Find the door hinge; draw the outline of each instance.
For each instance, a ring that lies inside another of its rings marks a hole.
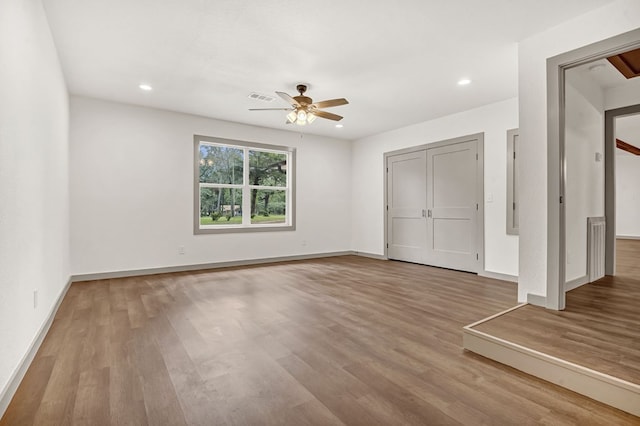
[[[516,153],[514,150],[513,155],[513,159],[516,159]]]
[[[479,255],[478,252],[476,255],[476,259],[479,260]]]
[[[479,209],[479,205],[477,202],[476,207],[477,212]]]
[[[389,168],[387,166],[386,170],[387,174],[389,172]]]
[[[477,153],[476,155],[476,160],[480,159],[479,158],[479,156]]]
[[[563,202],[563,196],[560,196],[559,199],[560,204],[564,203]]]
[[[513,210],[516,210],[516,204],[514,201],[513,206]]]
[[[389,248],[389,244],[387,242],[386,247],[387,248]]]
[[[389,209],[388,204],[386,207],[387,212]]]

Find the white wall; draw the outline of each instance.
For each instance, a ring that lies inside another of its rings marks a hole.
[[[43,8],[39,0],[3,0],[0,6],[0,417],[5,408],[2,396],[9,397],[12,392],[6,387],[18,368],[68,280],[68,100],[66,87]],[[38,304],[34,309],[33,292],[38,289]]]
[[[613,109],[627,106],[640,104],[640,78],[631,78],[633,79],[626,80],[624,84],[620,86],[611,88],[605,91],[605,110]]]
[[[604,216],[604,93],[600,87],[573,70],[567,70],[566,77],[565,102],[566,100],[565,133],[566,180],[565,195],[566,217],[571,219],[566,221],[566,280],[569,281],[587,276],[587,217]],[[596,152],[600,155],[600,161],[596,162]]]
[[[640,156],[625,154],[616,156],[616,236],[622,236],[640,238],[640,185]]]
[[[352,246],[354,250],[381,255],[384,253],[384,187],[383,156],[386,152],[476,133],[484,132],[485,176],[485,200],[492,196],[493,202],[485,201],[485,267],[487,271],[511,275],[518,275],[518,236],[506,235],[506,130],[518,127],[517,99],[515,98],[467,111],[357,140],[353,142],[352,161],[351,168],[352,172],[353,192]]]
[[[640,185],[640,157],[617,149],[615,160],[616,204],[616,235],[624,237],[640,237]],[[622,116],[615,119],[615,137],[640,148],[640,114],[626,116]]]
[[[292,255],[350,250],[350,143],[346,141],[267,129],[189,115],[78,97],[71,97],[71,145],[70,168],[71,190],[71,264],[73,274],[101,273]],[[193,235],[193,138],[195,134],[297,147],[297,227],[296,231]],[[185,246],[185,255],[178,255],[178,246]]]
[[[547,227],[553,230],[557,227],[557,218],[552,218],[556,223],[548,223],[547,218],[548,195],[547,186],[547,128],[546,59],[640,27],[640,3],[636,0],[620,0],[531,37],[519,43],[519,104],[520,134],[522,159],[520,173],[521,204],[520,229],[520,274],[518,296],[520,301],[526,300],[527,293],[546,295],[547,279]]]

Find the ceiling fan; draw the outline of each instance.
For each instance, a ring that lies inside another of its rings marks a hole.
[[[342,98],[322,101],[314,103],[310,97],[304,96],[308,86],[299,83],[296,88],[300,95],[293,97],[283,92],[274,92],[291,105],[291,108],[255,108],[249,109],[250,111],[269,110],[277,110],[290,111],[287,115],[287,124],[294,123],[300,125],[311,124],[318,117],[336,121],[340,121],[343,117],[339,115],[323,111],[322,108],[334,107],[350,103],[346,99]]]

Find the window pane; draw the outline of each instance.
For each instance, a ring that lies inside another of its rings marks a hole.
[[[286,187],[287,183],[287,154],[258,151],[249,151],[249,164],[250,168],[249,175],[250,180],[249,184],[259,186],[271,186]]]
[[[200,225],[238,225],[242,224],[242,190],[234,188],[200,188]]]
[[[201,144],[199,148],[200,157],[199,164],[199,174],[201,183],[229,184],[243,184],[243,149],[229,147]]]
[[[251,189],[251,203],[252,209],[251,224],[263,224],[286,223],[286,191],[282,190],[265,190]]]

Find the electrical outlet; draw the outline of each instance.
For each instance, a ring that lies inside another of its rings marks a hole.
[[[178,249],[178,254],[180,255],[184,255],[185,253],[185,247],[183,246],[179,246]]]
[[[38,291],[39,290],[35,289],[33,291],[33,305],[34,309],[37,308],[38,302]]]

